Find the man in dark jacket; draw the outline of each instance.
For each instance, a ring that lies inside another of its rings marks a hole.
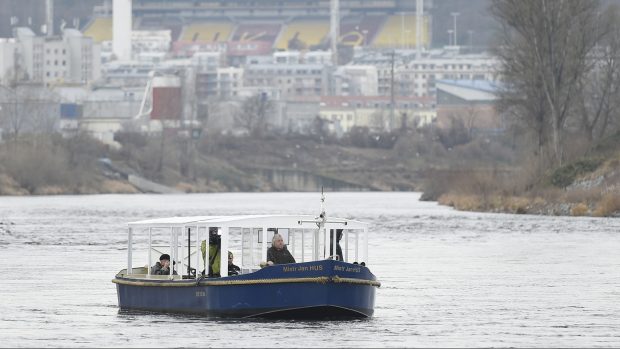
[[[282,236],[276,232],[273,237],[272,241],[272,245],[267,251],[267,265],[281,264],[296,263],[294,258],[287,249],[285,245]]]
[[[343,261],[343,254],[342,249],[340,245],[340,242],[342,238],[343,234],[343,229],[336,229],[336,255],[338,256],[338,260]],[[329,251],[328,255],[332,256],[333,246],[333,235],[334,231],[332,228],[330,231],[330,244]]]
[[[230,251],[228,251],[228,275],[230,276],[239,275],[241,268],[234,264],[234,257],[232,252]]]
[[[167,254],[162,254],[159,259],[160,261],[155,264],[151,269],[151,274],[154,275],[170,275],[170,256]],[[178,274],[174,270],[173,275],[174,275]]]

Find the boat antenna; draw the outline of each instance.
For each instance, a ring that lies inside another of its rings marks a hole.
[[[325,200],[325,196],[323,186],[321,188],[321,202],[320,211],[321,211],[318,217],[314,217],[314,220],[300,220],[299,219],[298,224],[307,223],[315,223],[319,229],[326,226],[327,221],[328,223],[324,205]],[[335,223],[342,224],[346,226],[347,224],[346,220],[336,220],[328,222],[331,223]]]
[[[319,227],[321,226],[325,226],[326,220],[326,214],[324,206],[325,198],[323,187],[322,185],[321,190],[321,212],[319,216],[320,219],[321,217],[321,221]]]

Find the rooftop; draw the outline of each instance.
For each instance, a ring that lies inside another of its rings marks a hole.
[[[467,79],[459,80],[443,79],[441,80],[437,80],[437,83],[441,83],[454,86],[487,92],[491,92],[492,93],[497,91],[501,87],[500,83],[492,81],[484,80],[471,80]]]

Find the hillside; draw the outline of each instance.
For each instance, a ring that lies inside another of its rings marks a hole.
[[[620,131],[600,142],[582,157],[542,174],[535,183],[524,183],[528,169],[521,167],[514,167],[505,172],[490,167],[471,169],[456,172],[452,171],[436,171],[433,176],[428,176],[425,185],[425,200],[436,200],[442,204],[452,206],[459,210],[529,214],[585,216],[620,216]]]
[[[431,139],[429,135],[419,131],[414,133],[394,134],[336,141],[327,139],[322,142],[311,137],[267,137],[262,139],[213,135],[192,144],[186,139],[164,139],[133,134],[119,135],[118,140],[123,146],[116,151],[84,135],[70,140],[59,137],[37,137],[10,141],[0,144],[0,195],[94,194],[99,193],[135,193],[142,192],[128,176],[138,177],[184,192],[318,191],[323,186],[330,190],[424,191],[424,199],[437,201],[461,210],[558,215],[614,216],[620,213],[620,133],[601,142],[585,156],[554,170],[543,173],[532,183],[530,169],[521,165],[503,139],[477,139],[451,148]]]
[[[85,136],[70,141],[57,137],[42,137],[6,142],[0,146],[0,195],[90,194],[95,193],[139,192],[127,180],[128,175],[137,176],[187,192],[254,191],[293,191],[320,190],[320,185],[332,186],[334,190],[342,189],[365,190],[414,190],[419,182],[414,181],[415,170],[408,167],[390,149],[364,148],[334,144],[326,144],[310,139],[300,139],[270,138],[257,140],[250,137],[236,138],[215,135],[195,144],[188,144],[186,140],[168,139],[162,144],[160,137],[148,138],[134,133],[118,137],[123,146],[120,150],[113,150]]]

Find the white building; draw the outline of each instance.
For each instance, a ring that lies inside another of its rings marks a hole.
[[[167,56],[171,46],[172,40],[170,30],[135,30],[131,32],[131,52],[133,60],[146,61],[163,61]],[[106,62],[115,60],[119,60],[113,51],[114,50],[113,41],[105,40],[101,42],[103,62]],[[131,59],[120,59],[120,61],[131,61]]]
[[[332,65],[332,56],[331,51],[308,51],[304,52],[298,51],[278,51],[273,53],[272,57],[273,57],[272,63],[279,64],[317,64]]]
[[[25,81],[43,83],[47,86],[66,83],[75,84],[87,84],[100,78],[101,73],[100,60],[100,46],[93,43],[91,38],[83,36],[77,29],[64,29],[62,37],[37,37],[30,28],[21,27],[14,30],[15,41],[0,42],[0,68],[4,71],[17,70]]]
[[[138,54],[142,52],[167,52],[170,50],[172,39],[170,30],[133,30],[131,36],[132,48],[133,54]]]
[[[83,36],[81,32],[75,29],[65,29],[63,32],[63,39],[68,55],[68,81],[74,83],[80,83],[84,84],[97,80],[101,77],[101,71],[100,46],[94,43],[93,39]]]
[[[198,71],[205,72],[211,72],[215,71],[219,68],[224,65],[224,57],[221,52],[197,52],[192,56],[191,60],[191,64],[196,67]]]
[[[325,65],[321,64],[251,64],[246,66],[244,77],[244,85],[247,87],[275,87],[280,90],[280,94],[283,98],[305,96],[321,96],[326,94],[328,90],[328,73]]]
[[[281,52],[274,52],[273,55],[273,63],[278,64],[297,64],[301,63],[301,52],[297,51],[283,51]]]
[[[111,61],[104,64],[102,70],[103,79],[108,84],[126,86],[140,86],[144,87],[149,79],[149,73],[154,70],[156,65],[151,62],[125,61]]]
[[[14,28],[14,36],[17,40],[18,44],[15,63],[15,69],[24,71],[27,75],[26,80],[36,82],[43,82],[44,78],[44,37],[37,37],[30,28],[22,27]]]
[[[331,51],[306,51],[303,57],[303,62],[309,64],[317,64],[332,65],[332,55]]]
[[[334,75],[335,92],[334,94],[338,96],[378,96],[378,72],[377,67],[370,65],[347,65],[338,67]]]
[[[14,70],[15,66],[15,61],[17,50],[17,41],[14,39],[10,39],[0,38],[0,85],[4,85],[8,84],[11,79],[13,79],[15,72]]]
[[[393,77],[394,92],[395,96],[416,96],[420,97],[436,95],[435,81],[443,79],[476,80],[495,81],[497,69],[499,68],[499,61],[489,54],[460,54],[458,50],[449,49],[427,51],[418,59],[414,50],[383,51],[379,50],[356,50],[352,65],[372,65],[377,67],[378,79],[378,95],[388,96],[391,94]]]
[[[472,80],[495,81],[497,69],[499,68],[499,61],[493,57],[487,54],[468,54],[461,55],[426,57],[419,60],[412,61],[399,69],[395,79],[396,91],[400,88],[403,92],[418,96],[436,96],[436,81],[448,79],[457,80]],[[389,94],[389,76],[384,68],[382,76],[382,83],[380,83],[384,90],[379,93]]]
[[[225,68],[217,68],[213,70],[199,72],[196,77],[196,91],[198,99],[205,99],[211,97],[217,97],[227,99],[236,98],[240,96],[243,89],[244,69],[242,68],[229,67]]]

